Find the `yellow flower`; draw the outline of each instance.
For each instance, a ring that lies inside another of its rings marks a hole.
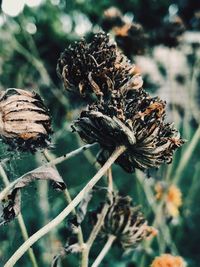
[[[177,256],[173,256],[169,254],[164,254],[160,256],[155,258],[151,265],[151,267],[185,267],[186,265],[183,259],[181,258],[183,257]]]
[[[177,217],[179,214],[179,209],[182,204],[182,194],[179,188],[175,185],[165,186],[164,184],[158,183],[155,186],[155,191],[156,193],[155,198],[158,200],[164,199],[165,201],[165,205],[168,216],[169,215],[173,217]]]
[[[179,208],[182,204],[182,194],[180,190],[177,186],[173,185],[171,185],[168,189],[167,195],[166,198],[166,206],[169,214],[173,217],[177,217],[179,213]]]

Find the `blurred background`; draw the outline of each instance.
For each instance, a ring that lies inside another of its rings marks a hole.
[[[200,149],[200,2],[196,0],[178,0],[174,1],[164,0],[129,0],[125,1],[113,0],[94,1],[90,0],[2,0],[0,4],[0,90],[12,87],[34,90],[40,93],[49,109],[52,117],[54,133],[52,142],[54,147],[49,151],[54,157],[59,156],[81,146],[82,142],[71,130],[71,121],[77,117],[80,111],[86,104],[77,96],[66,92],[56,73],[56,66],[60,53],[71,43],[85,36],[90,39],[91,34],[103,30],[109,33],[129,59],[136,65],[137,71],[142,74],[144,82],[143,86],[151,95],[156,95],[167,101],[167,121],[173,121],[187,143],[176,152],[172,164],[163,166],[158,170],[154,170],[148,173],[137,171],[132,175],[127,174],[117,166],[113,166],[113,176],[116,187],[122,194],[129,195],[134,199],[134,203],[140,206],[150,224],[155,226],[159,232],[158,236],[152,241],[148,241],[139,246],[136,250],[124,253],[115,245],[100,266],[131,267],[148,267],[155,257],[164,253],[169,253],[183,257],[189,267],[200,267],[200,233],[199,229],[200,221],[200,163],[199,159]],[[53,191],[45,181],[37,181],[22,191],[22,212],[28,232],[32,234],[60,212],[67,205],[62,193]],[[59,171],[66,183],[72,197],[76,195],[91,177],[96,173],[95,158],[98,151],[96,147],[58,166]],[[45,267],[50,266],[53,258],[65,244],[68,234],[66,221],[49,234],[36,243],[33,247],[39,266]],[[8,151],[4,144],[0,144],[0,157],[2,161],[8,156],[11,160],[4,166],[8,176],[11,181],[40,164],[46,160],[42,153],[17,155]],[[0,228],[0,267],[10,257],[23,241],[19,228],[17,219]],[[73,254],[62,259],[58,266],[78,266],[78,254]],[[99,238],[91,252],[90,259],[92,263],[106,241]],[[26,253],[15,266],[32,266]],[[101,200],[101,194],[97,193],[90,204],[89,210],[94,209]],[[85,238],[91,229],[88,229],[89,215],[83,223]],[[0,178],[0,189],[4,187],[3,183]],[[105,186],[103,179],[98,185]]]

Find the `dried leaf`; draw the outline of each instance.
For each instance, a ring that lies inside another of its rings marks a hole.
[[[13,185],[10,189],[8,193],[4,196],[4,198],[0,203],[0,225],[4,224],[12,220],[19,214],[21,207],[21,203],[20,190],[28,185],[33,181],[38,180],[49,180],[53,182],[53,188],[60,191],[65,189],[67,187],[66,186],[62,178],[56,169],[52,167],[48,167],[42,166],[33,171],[27,173],[12,183],[11,185]]]
[[[85,195],[80,204],[78,207],[77,212],[77,223],[80,224],[81,224],[81,223],[84,219],[85,216],[87,212],[87,208],[89,203],[91,199],[93,194],[93,190],[90,191]]]

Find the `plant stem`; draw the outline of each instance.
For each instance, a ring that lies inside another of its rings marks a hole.
[[[193,136],[192,141],[191,139],[190,143],[185,151],[185,152],[181,158],[181,160],[177,168],[175,173],[173,182],[176,184],[178,184],[181,177],[181,175],[184,169],[187,165],[197,144],[198,144],[200,137],[200,125],[199,125],[194,135]]]
[[[21,213],[20,212],[17,218],[18,222],[24,241],[28,240],[29,236],[28,235],[28,231],[27,231],[25,223],[23,217]],[[0,174],[5,185],[8,186],[9,184],[10,183],[6,173],[2,165],[0,163]],[[32,248],[29,248],[28,251],[29,256],[33,267],[38,267],[37,261],[34,253]]]
[[[88,183],[78,194],[72,201],[60,214],[47,224],[30,237],[27,241],[22,244],[19,248],[11,257],[6,263],[3,267],[12,267],[23,255],[28,249],[30,247],[42,237],[49,232],[64,220],[68,215],[81,201],[84,197],[93,187],[100,179],[115,161],[126,149],[124,146],[121,146],[117,148],[116,149],[110,157],[102,167],[96,174]]]
[[[31,172],[38,171],[40,168],[53,166],[59,164],[68,159],[75,156],[80,153],[91,147],[95,145],[96,143],[89,145],[84,145],[84,146],[66,154],[62,156],[52,160],[49,162],[31,171]],[[6,186],[7,187],[3,189],[1,193],[0,191],[0,201],[4,199],[5,197],[14,186],[22,179],[23,179],[24,175],[28,174],[26,173]]]
[[[102,261],[105,256],[108,252],[116,238],[114,235],[110,235],[108,238],[108,239],[105,245],[100,253],[94,262],[91,267],[95,267],[99,266],[99,265]]]

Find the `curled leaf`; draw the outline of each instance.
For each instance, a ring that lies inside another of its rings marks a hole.
[[[20,190],[28,185],[32,182],[36,180],[49,180],[53,182],[53,188],[60,191],[65,190],[66,186],[62,178],[56,169],[52,167],[47,167],[43,166],[25,174],[16,180],[12,182],[9,186],[2,191],[0,195],[1,202],[0,203],[0,225],[4,224],[12,220],[20,213],[21,207],[21,201]]]

